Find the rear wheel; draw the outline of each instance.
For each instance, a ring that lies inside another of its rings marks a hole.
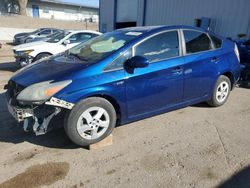
[[[71,111],[66,117],[64,125],[66,133],[71,140],[75,143],[81,146],[87,146],[91,144],[95,143],[103,139],[109,135],[112,131],[116,124],[116,112],[114,108],[110,102],[102,98],[97,97],[93,97],[84,100],[78,103]]]
[[[216,107],[223,105],[227,100],[229,96],[231,89],[231,82],[229,78],[223,75],[221,75],[218,79],[215,85],[215,86],[211,100],[206,102],[211,106]]]

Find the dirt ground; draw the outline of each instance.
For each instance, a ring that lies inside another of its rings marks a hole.
[[[7,111],[4,95],[3,86],[18,67],[13,62],[13,57],[1,56],[4,52],[0,50],[0,150],[0,188],[7,187],[38,187],[42,186],[55,187],[130,187],[162,187],[177,188],[181,187],[190,188],[208,188],[213,187],[226,188],[230,187],[245,188],[250,188],[250,89],[237,88],[232,92],[228,101],[224,106],[217,108],[211,108],[204,104],[200,104],[160,115],[116,128],[113,133],[114,145],[97,150],[89,150],[77,147],[68,140],[63,129],[54,130],[46,135],[37,137],[33,134],[23,132],[21,125],[17,124]]]

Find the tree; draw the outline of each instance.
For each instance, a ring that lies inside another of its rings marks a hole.
[[[18,2],[20,9],[20,14],[23,15],[27,15],[26,10],[27,5],[28,1],[29,0],[18,0]]]

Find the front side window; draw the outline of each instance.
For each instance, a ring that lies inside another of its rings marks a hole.
[[[167,31],[169,32],[162,33],[152,37],[138,45],[135,50],[135,55],[140,56],[146,57],[150,62],[160,61],[166,59],[179,56],[179,47],[178,32],[176,31]]]
[[[51,30],[47,29],[49,30],[44,30],[39,33],[39,35],[46,35],[51,34]]]
[[[68,32],[59,32],[57,33],[56,33],[52,36],[51,37],[48,41],[47,39],[47,42],[52,43],[56,43],[63,39],[64,38],[70,33]]]
[[[210,40],[206,33],[195,31],[188,30],[184,30],[184,35],[186,47],[186,53],[189,54],[205,51],[213,49],[212,48],[211,42]]]
[[[123,53],[121,54],[111,63],[104,69],[105,71],[110,70],[116,70],[122,68],[123,68],[125,61],[126,61],[132,57],[132,50],[130,49],[128,50],[127,50]]]

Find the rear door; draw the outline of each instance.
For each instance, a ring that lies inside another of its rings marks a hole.
[[[218,53],[214,50],[214,46],[207,33],[202,32],[194,30],[183,30],[184,44],[185,49],[184,50],[185,55],[184,76],[184,93],[183,100],[186,101],[202,98],[206,98],[211,92],[214,82],[214,76],[217,70],[216,65],[220,60]]]
[[[133,73],[127,73],[126,86],[127,110],[129,118],[132,118],[140,115],[147,114],[161,110],[173,105],[180,103],[182,99],[183,91],[183,59],[180,55],[181,52],[180,47],[179,37],[179,32],[175,30],[171,31],[167,31],[157,34],[134,46],[133,51],[133,55],[146,57],[150,62],[149,66],[144,68],[136,68]]]

